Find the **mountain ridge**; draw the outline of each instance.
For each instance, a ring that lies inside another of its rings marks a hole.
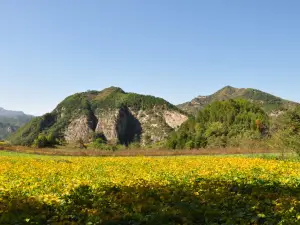
[[[148,142],[154,142],[162,140],[167,137],[169,133],[182,124],[187,118],[186,114],[175,106],[163,99],[149,95],[142,95],[134,93],[128,93],[118,87],[113,86],[99,91],[91,90],[84,92],[74,94],[67,97],[61,102],[57,106],[52,112],[36,118],[13,134],[9,139],[14,144],[31,145],[36,138],[41,134],[53,134],[57,137],[64,140],[68,143],[75,142],[82,139],[85,142],[89,142],[94,134],[103,134],[107,140],[111,142],[124,144],[126,145],[134,141],[138,141],[145,144]]]
[[[0,107],[0,139],[4,139],[5,138],[9,135],[13,133],[22,126],[26,124],[28,122],[33,118],[33,116],[25,114],[24,112],[20,111],[16,111],[4,109],[5,108]]]
[[[299,105],[299,103],[287,100],[281,98],[263,91],[257,89],[251,88],[237,88],[227,85],[214,93],[210,95],[202,96],[200,95],[190,101],[177,105],[177,107],[186,112],[190,114],[195,115],[198,111],[202,109],[207,105],[213,102],[217,101],[221,101],[231,99],[244,99],[248,100],[257,104],[265,110],[268,114],[272,115],[278,113],[279,111],[283,111],[294,106]]]
[[[23,116],[28,115],[26,116],[30,116],[32,115],[26,114],[22,111],[8,110],[2,107],[0,107],[0,116],[12,117]]]

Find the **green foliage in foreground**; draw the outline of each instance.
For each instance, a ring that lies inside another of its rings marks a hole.
[[[171,225],[184,224],[276,224],[288,225],[300,223],[300,192],[299,163],[237,157],[179,157],[151,158],[147,157],[117,158],[88,158],[42,157],[38,156],[24,157],[6,154],[0,156],[1,168],[0,180],[5,181],[0,184],[0,193],[1,205],[0,224],[120,224],[167,224]]]
[[[199,112],[195,119],[192,118],[182,125],[178,131],[173,133],[170,137],[167,144],[169,148],[175,149],[213,147],[211,148],[234,147],[238,147],[245,144],[245,142],[255,140],[260,140],[267,135],[269,123],[268,115],[258,106],[246,100],[226,100],[228,101],[216,102],[209,105],[204,109]]]
[[[117,186],[105,187],[98,189],[94,189],[87,185],[76,188],[67,195],[63,196],[63,204],[58,205],[54,204],[47,204],[31,199],[15,198],[11,196],[5,196],[4,204],[10,205],[7,209],[0,217],[0,222],[7,224],[15,224],[28,222],[30,224],[54,224],[58,223],[71,224],[156,224],[253,224],[298,224],[300,217],[299,213],[300,209],[300,205],[292,203],[297,199],[299,202],[299,188],[289,189],[275,184],[263,183],[258,179],[255,184],[245,184],[234,181],[232,182],[226,182],[200,179],[194,183],[192,187],[178,186],[172,186],[169,188],[158,186],[150,186],[121,188]],[[199,193],[200,196],[195,197],[195,192]]]

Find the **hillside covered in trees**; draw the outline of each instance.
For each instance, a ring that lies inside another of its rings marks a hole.
[[[179,130],[173,133],[168,140],[168,147],[173,149],[194,148],[200,148],[207,147],[216,148],[232,146],[233,147],[245,145],[245,140],[262,139],[268,136],[269,124],[269,117],[259,106],[246,100],[240,100],[231,100],[215,102],[205,107],[203,110],[199,111],[195,118],[191,118],[181,126]]]
[[[231,86],[227,86],[210,95],[206,96],[199,96],[195,98],[191,101],[178,105],[179,108],[193,115],[197,114],[199,110],[203,109],[206,106],[216,101],[220,101],[232,99],[244,99],[257,104],[266,112],[271,115],[274,114],[278,114],[278,112],[285,111],[291,108],[293,108],[300,104],[286,100],[268,93],[256,89],[250,88],[236,88]]]
[[[163,99],[147,95],[141,95],[134,93],[126,93],[121,88],[111,87],[100,91],[89,91],[72,95],[63,100],[52,112],[36,118],[9,137],[9,141],[13,144],[18,145],[31,145],[35,143],[39,146],[47,145],[54,141],[61,143],[73,143],[79,141],[86,143],[90,142],[100,137],[106,142],[114,144],[122,144],[127,145],[133,142],[137,142],[144,145],[165,139],[171,131],[180,126],[187,118],[184,112]]]
[[[239,99],[220,101],[214,102],[208,105],[195,116],[190,118],[177,130],[170,134],[166,144],[169,149],[187,149],[236,147],[244,149],[271,149],[278,150],[282,152],[294,152],[300,155],[300,106],[296,106],[289,109],[276,116],[270,116],[258,105],[247,100]]]

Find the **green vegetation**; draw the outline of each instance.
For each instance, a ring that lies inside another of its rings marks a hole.
[[[189,102],[178,105],[179,108],[191,114],[196,115],[198,111],[202,109],[206,106],[216,101],[220,101],[232,99],[245,99],[260,105],[265,112],[270,113],[274,111],[284,111],[290,108],[298,105],[298,103],[293,102],[285,100],[275,96],[256,89],[248,88],[235,88],[230,86],[226,86],[212,95],[198,97]]]
[[[164,107],[168,109],[176,109],[176,106],[169,103],[163,99],[148,95],[141,95],[134,93],[125,93],[122,89],[115,87],[111,87],[100,91],[89,91],[73,95],[66,98],[63,102],[58,105],[58,110],[63,109],[66,115],[74,113],[74,111],[78,111],[78,113],[87,114],[91,111],[110,109],[118,109],[124,107],[126,107],[140,110],[141,109],[145,110],[147,109],[151,109],[156,106],[159,107]]]
[[[47,136],[43,134],[41,134],[35,139],[33,143],[33,147],[41,148],[50,147],[55,147],[56,144],[58,144],[58,140],[57,142],[56,138],[53,133],[48,134]]]
[[[299,156],[300,154],[300,106],[290,110],[285,113],[281,114],[278,118],[275,119],[272,126],[272,131],[273,135],[271,140],[271,144],[272,144],[274,148],[280,149],[283,155],[288,152],[296,152]]]
[[[27,115],[23,114],[25,115],[14,116],[10,117],[9,115],[1,116],[0,114],[0,140],[5,138],[10,134],[16,131],[17,129],[25,124],[30,121],[33,117],[28,115]]]
[[[41,135],[47,135],[47,133],[42,131],[49,129],[55,122],[56,117],[52,114],[54,113],[48,113],[41,117],[38,117],[33,119],[28,123],[20,129],[7,139],[13,144],[28,146],[32,145],[37,138]]]
[[[281,152],[281,158],[285,158],[287,154],[294,153],[300,155],[300,106],[293,107],[283,112],[277,117],[268,116],[257,104],[244,100],[236,99],[238,100],[230,100],[214,102],[198,112],[196,118],[191,118],[180,127],[178,131],[172,133],[168,139],[166,146],[172,149],[186,149],[209,148],[216,148],[235,147],[247,149],[273,149]]]
[[[161,107],[167,109],[177,109],[175,106],[165,101],[164,99],[151,96],[147,95],[141,95],[133,93],[125,93],[119,89],[115,89],[117,90],[112,91],[112,93],[104,98],[103,97],[99,99],[98,95],[104,95],[100,92],[92,101],[93,109],[97,109],[97,108],[101,109],[110,108],[114,109],[118,108],[127,107],[131,108],[135,110],[144,110],[151,109],[154,107]]]
[[[124,92],[121,88],[112,87],[99,91],[89,91],[72,95],[60,103],[55,110],[41,117],[35,118],[11,136],[8,140],[13,144],[40,147],[51,147],[57,144],[64,144],[67,129],[72,122],[81,119],[80,124],[84,124],[83,130],[87,128],[86,138],[76,134],[75,138],[80,137],[81,142],[80,146],[86,146],[93,149],[110,150],[114,151],[123,148],[136,149],[140,148],[149,149],[157,148],[182,149],[221,148],[265,149],[271,148],[281,150],[283,154],[291,151],[300,153],[299,106],[295,103],[287,101],[255,89],[239,89],[228,86],[210,96],[200,97],[194,100],[193,109],[201,109],[193,118],[192,116],[175,131],[166,122],[163,114],[165,110],[172,110],[182,113],[175,106],[160,98]],[[113,135],[115,139],[108,141],[103,133],[103,137],[92,138],[99,131],[95,128],[100,124],[104,125],[109,137]],[[269,115],[274,109],[279,117]],[[49,136],[53,137],[52,141],[48,140]],[[168,140],[163,139],[169,134]],[[77,123],[71,129],[75,129]]]
[[[162,99],[151,96],[132,93],[125,93],[122,89],[115,87],[111,87],[100,91],[89,91],[72,95],[63,100],[52,112],[40,117],[34,119],[8,138],[11,143],[15,145],[23,145],[30,146],[39,142],[38,140],[40,135],[45,136],[52,134],[61,142],[64,142],[65,131],[71,122],[83,116],[88,120],[89,129],[95,132],[99,116],[103,112],[107,114],[105,120],[115,114],[115,110],[120,110],[127,117],[126,127],[122,128],[122,132],[118,133],[118,140],[121,144],[128,145],[132,142],[136,142],[135,136],[138,135],[137,139],[140,141],[141,126],[137,120],[129,111],[139,112],[141,110],[152,112],[155,108],[156,112],[165,110],[163,109],[174,110],[183,113],[177,107]],[[150,114],[150,117],[156,117],[156,114]],[[112,123],[113,119],[109,122]]]
[[[1,203],[0,224],[116,224],[120,225],[135,224],[155,225],[160,224],[172,225],[183,224],[251,224],[255,225],[264,224],[300,224],[300,178],[300,162],[295,162],[274,160],[270,159],[238,157],[226,157],[222,156],[210,157],[70,157],[40,156],[0,152],[0,195]]]
[[[269,119],[266,113],[256,105],[246,100],[226,100],[228,101],[216,102],[209,105],[204,109],[200,111],[196,117],[190,119],[180,127],[178,131],[174,132],[170,137],[167,144],[169,148],[176,149],[180,149],[189,148],[187,149],[208,147],[212,148],[233,147],[244,147],[245,141],[258,140],[264,139],[268,135]]]

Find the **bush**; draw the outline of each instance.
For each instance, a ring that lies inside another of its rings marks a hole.
[[[50,147],[55,147],[56,144],[58,144],[57,140],[54,135],[53,133],[49,134],[47,136],[43,134],[41,134],[35,139],[33,143],[33,147],[41,148]]]
[[[300,156],[300,106],[293,109],[289,110],[283,114],[278,117],[275,121],[272,127],[272,138],[270,142],[271,147],[277,150],[280,150],[282,154],[283,157],[286,152],[294,152]]]
[[[98,142],[103,143],[107,143],[107,140],[103,132],[99,132],[101,133],[93,133],[93,135],[92,140]]]
[[[140,143],[138,142],[133,142],[129,144],[128,147],[130,149],[140,149],[141,147]]]
[[[127,148],[123,145],[117,144],[110,144],[103,141],[103,139],[99,138],[97,139],[89,145],[92,147],[92,148],[102,150],[110,151],[114,151],[126,149]]]
[[[188,149],[193,149],[195,147],[194,142],[195,141],[191,140],[187,142],[186,143],[185,147]]]
[[[227,141],[225,136],[212,136],[207,139],[207,147],[212,148],[225,148],[227,145]]]

